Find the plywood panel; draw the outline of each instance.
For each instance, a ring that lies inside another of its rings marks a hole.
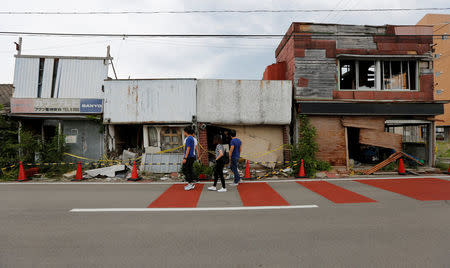
[[[397,151],[401,151],[402,145],[402,135],[385,132],[378,131],[369,129],[360,129],[360,134],[359,143],[369,145],[393,149]]]
[[[350,127],[367,129],[371,129],[378,130],[383,132],[384,130],[385,122],[385,118],[381,117],[343,117],[341,120],[343,126],[346,127]]]

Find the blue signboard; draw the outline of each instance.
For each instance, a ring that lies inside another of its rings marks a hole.
[[[102,113],[103,111],[103,100],[101,99],[81,99],[80,102],[80,113]]]

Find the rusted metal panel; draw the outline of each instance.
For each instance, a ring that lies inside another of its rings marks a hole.
[[[397,151],[401,151],[402,147],[402,135],[385,132],[369,129],[360,129],[359,143],[369,145],[393,149]]]
[[[38,56],[17,56],[15,65],[14,82],[15,91],[14,98],[38,98],[39,65],[40,59],[44,59],[44,67],[42,75],[42,89],[41,98],[50,98],[52,89],[53,82],[55,83],[54,98],[103,98],[102,85],[108,74],[108,65],[105,58],[72,58],[62,57],[58,59],[58,57]],[[55,60],[59,59],[58,66],[56,69],[56,76],[53,75]]]
[[[199,122],[205,122],[221,124],[232,124],[236,125],[251,124],[260,124],[283,125],[289,124],[291,120],[292,90],[292,82],[284,80],[215,80],[210,79],[206,80],[198,80],[197,91],[197,113]]]
[[[196,113],[196,80],[192,79],[160,79],[156,80],[113,80],[105,81],[105,100],[104,119],[105,123],[117,124],[124,123],[187,123],[192,122],[192,118]]]
[[[343,126],[346,127],[362,128],[367,129],[372,129],[382,131],[384,131],[385,121],[385,119],[381,117],[380,118],[374,117],[363,117],[365,118],[357,117],[343,117],[341,120]]]

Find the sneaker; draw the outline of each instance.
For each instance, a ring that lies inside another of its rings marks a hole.
[[[240,184],[238,183],[234,183],[234,182],[229,185],[234,186],[238,186]]]
[[[191,183],[189,184],[187,184],[184,189],[187,191],[191,190],[195,188],[195,185]]]
[[[227,189],[226,188],[222,188],[217,191],[218,192],[227,192]]]
[[[216,191],[218,189],[214,186],[210,186],[209,188],[208,186],[208,190],[212,191]]]

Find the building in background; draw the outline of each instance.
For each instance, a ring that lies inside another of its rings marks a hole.
[[[319,146],[318,157],[338,166],[350,166],[352,162],[373,163],[382,161],[394,151],[403,151],[412,155],[430,165],[434,163],[435,128],[434,117],[443,113],[443,102],[434,100],[433,63],[432,51],[433,37],[433,28],[428,26],[370,26],[300,23],[293,23],[275,51],[276,63],[267,67],[263,77],[264,80],[284,79],[293,80],[295,112],[309,116],[318,133],[317,139]],[[407,128],[412,126],[421,128],[421,134],[417,140],[412,140],[402,133],[398,134],[397,128]],[[298,140],[298,122],[293,122],[294,141]]]
[[[437,100],[442,100],[446,101],[450,100],[450,42],[448,36],[450,33],[450,15],[446,14],[426,14],[416,25],[429,25],[433,27],[434,41],[433,47],[434,55],[433,53],[434,61],[434,80],[435,84],[434,97]],[[442,140],[449,141],[450,129],[450,104],[444,104],[444,114],[436,116],[436,135],[438,140]]]
[[[0,114],[6,114],[10,112],[10,100],[12,96],[14,87],[13,88],[13,84],[0,84],[0,106],[4,107],[2,108],[4,109],[0,109]]]
[[[98,159],[102,157],[104,150],[103,128],[99,120],[103,112],[104,81],[108,76],[108,67],[112,59],[109,54],[105,57],[78,57],[31,55],[24,55],[15,55],[14,93],[11,99],[11,115],[19,121],[21,128],[29,130],[41,136],[43,142],[48,141],[58,133],[66,135],[66,141],[70,153],[87,158]]]

